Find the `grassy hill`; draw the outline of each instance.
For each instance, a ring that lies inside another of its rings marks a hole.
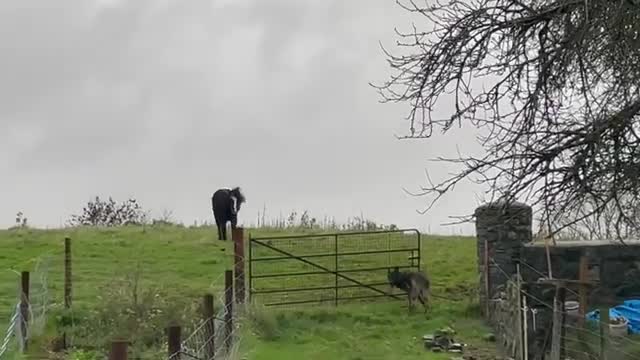
[[[51,303],[47,308],[48,326],[29,349],[35,358],[50,358],[61,328],[65,325],[71,344],[87,353],[103,351],[111,338],[122,335],[135,341],[131,351],[142,358],[159,358],[164,352],[163,329],[171,321],[178,321],[188,327],[191,323],[203,294],[209,292],[220,294],[223,284],[222,275],[225,269],[230,269],[233,259],[232,243],[217,241],[214,227],[155,226],[100,229],[85,228],[54,230],[17,229],[0,231],[0,327],[7,325],[16,302],[20,270],[33,271],[38,259],[50,258],[49,264],[41,264],[34,276],[46,274],[46,295]],[[425,359],[425,351],[419,340],[423,335],[443,326],[451,326],[459,332],[460,340],[491,353],[491,345],[480,340],[487,330],[478,319],[474,290],[477,286],[476,253],[475,242],[470,238],[425,236],[423,240],[423,263],[433,280],[434,307],[427,317],[419,312],[409,315],[404,302],[390,300],[375,303],[342,305],[337,308],[312,306],[302,307],[295,310],[264,309],[247,321],[241,344],[244,356],[249,359],[299,358],[304,355],[310,359]],[[62,311],[63,285],[63,240],[65,236],[71,237],[73,262],[73,307],[71,313]],[[279,234],[283,231],[264,229],[247,229],[254,235]],[[429,358],[449,359],[451,355],[428,354]],[[67,358],[89,359],[78,351]],[[290,230],[286,234],[303,232]]]

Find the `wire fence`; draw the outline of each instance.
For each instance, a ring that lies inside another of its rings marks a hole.
[[[240,346],[242,338],[241,328],[245,320],[244,313],[244,304],[246,304],[247,296],[243,299],[234,298],[234,285],[228,286],[225,278],[225,291],[221,291],[215,299],[214,303],[220,304],[219,309],[214,315],[197,322],[189,334],[180,343],[180,349],[167,357],[168,360],[188,359],[199,360],[229,360],[239,358]],[[225,273],[221,273],[212,283],[212,287],[215,283],[220,283]],[[232,282],[237,284],[237,278]],[[234,269],[236,264],[232,264]]]
[[[6,353],[12,349],[11,346],[15,336],[16,336],[16,333],[19,333],[20,327],[20,319],[21,321],[20,313],[20,309],[18,304],[14,307],[14,311],[10,319],[9,325],[4,337],[2,344],[0,347],[0,359]]]
[[[163,343],[159,338],[151,339],[152,334],[144,334],[142,339],[135,338],[127,339],[126,343],[135,343],[134,353],[139,354],[149,351],[145,356],[155,353],[154,358],[177,359],[211,359],[224,360],[238,357],[244,309],[247,297],[245,292],[238,292],[234,284],[243,284],[239,277],[244,276],[242,269],[244,258],[236,256],[235,261],[210,284],[211,289],[225,289],[225,291],[214,290],[215,297],[207,295],[211,300],[210,316],[201,311],[193,317],[180,315],[184,331],[189,331],[179,343],[178,350],[170,356],[162,354],[157,347]],[[22,264],[22,268],[32,268],[30,272],[17,273],[19,277],[16,282],[18,286],[13,308],[7,315],[8,322],[4,334],[0,333],[0,359],[10,359],[21,353],[30,353],[32,345],[39,346],[38,337],[44,334],[47,324],[47,320],[52,314],[49,278],[52,261],[52,254],[45,254]],[[54,351],[84,348],[91,349],[91,353],[100,354],[101,340],[94,341],[78,338],[81,331],[94,329],[90,325],[82,324],[77,326],[71,301],[67,304],[67,291],[71,294],[70,249],[70,240],[65,239],[65,311],[56,307],[55,311],[61,311],[64,323],[71,322],[56,329]],[[127,305],[126,298],[131,286],[137,289],[139,278],[124,279],[122,284],[114,282],[113,292],[105,295],[123,296],[116,299],[112,306]],[[120,310],[107,308],[104,313],[100,313],[95,320],[99,322],[106,319],[106,324],[120,326],[119,320],[129,319],[127,309],[119,309],[126,314],[121,318],[108,317],[108,312]],[[190,301],[185,301],[186,309],[177,313],[187,315],[193,310],[189,305]],[[152,288],[149,292],[136,293],[137,295],[146,296],[154,293]],[[156,305],[163,309],[166,303],[160,302]],[[113,340],[111,352],[115,343],[120,342]],[[28,286],[27,290],[23,292],[24,286]],[[57,260],[53,266],[58,266]],[[107,319],[101,318],[106,314]],[[169,347],[167,342],[165,348]]]
[[[567,359],[604,359],[627,360],[640,359],[640,342],[638,338],[632,335],[628,335],[625,327],[620,333],[615,333],[609,324],[609,329],[603,329],[603,325],[598,321],[587,319],[577,311],[567,311],[563,306],[553,305],[558,299],[554,297],[553,301],[547,300],[529,290],[519,286],[518,274],[510,274],[501,267],[493,258],[489,258],[492,268],[502,275],[505,282],[498,290],[491,300],[491,319],[496,330],[496,336],[501,346],[517,359],[522,359],[526,356],[530,356],[529,352],[535,344],[534,336],[527,336],[541,330],[546,333],[544,342],[539,350],[550,357],[544,357],[554,359],[552,342],[558,342],[557,352],[558,358]],[[540,322],[541,309],[554,316],[551,322],[546,326]],[[550,279],[543,273],[538,271],[531,265],[520,261],[520,265],[534,271],[544,279]],[[524,301],[520,302],[514,292],[519,292]],[[566,287],[566,291],[578,296],[577,292]],[[553,329],[555,322],[559,317],[561,324]]]
[[[225,346],[230,338],[235,333],[227,334],[227,328],[226,324],[227,310],[224,306],[215,316],[202,320],[186,338],[180,343],[180,350],[168,357],[169,360],[184,359],[198,359],[202,360],[219,359],[225,359],[228,357],[220,357],[225,352]],[[220,303],[224,303],[224,299],[219,299]]]
[[[45,329],[48,311],[50,304],[50,295],[48,285],[48,278],[51,262],[51,255],[43,255],[35,260],[34,271],[30,273],[29,282],[28,298],[23,302],[23,295],[22,284],[18,281],[18,289],[14,309],[11,315],[8,326],[0,346],[0,359],[17,352],[23,352],[29,340],[41,335]]]

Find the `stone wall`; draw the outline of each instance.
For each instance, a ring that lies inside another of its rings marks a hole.
[[[532,233],[532,212],[529,206],[519,203],[506,204],[501,202],[497,202],[478,207],[475,212],[476,222],[478,263],[480,277],[480,298],[481,308],[485,317],[493,327],[496,334],[496,338],[504,353],[519,359],[519,345],[517,334],[519,330],[518,324],[513,320],[519,306],[508,290],[514,287],[506,285],[513,282],[513,276],[516,272],[516,264],[514,260],[519,258],[523,243],[531,241]],[[485,247],[489,249],[485,256]]]
[[[480,277],[480,304],[486,304],[486,299],[494,297],[497,290],[505,285],[508,279],[505,273],[510,275],[516,273],[515,265],[513,259],[518,257],[523,243],[531,241],[532,235],[532,212],[530,207],[524,204],[516,203],[509,205],[499,202],[481,206],[475,210],[476,223],[478,266]],[[489,268],[489,294],[485,294],[486,265],[484,261],[485,255],[485,242],[488,246]],[[484,313],[485,306],[482,307]]]

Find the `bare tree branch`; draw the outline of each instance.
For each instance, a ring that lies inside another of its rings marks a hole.
[[[475,127],[479,132],[485,152],[482,156],[462,156],[438,160],[459,165],[459,171],[440,183],[428,183],[417,195],[431,197],[427,209],[464,179],[476,176],[475,182],[490,186],[494,195],[511,200],[517,198],[541,209],[541,221],[557,232],[592,217],[597,222],[606,217],[616,230],[608,234],[620,238],[628,229],[638,228],[637,212],[640,207],[640,39],[640,0],[438,0],[432,5],[420,5],[411,0],[397,3],[407,11],[422,15],[434,28],[429,31],[398,32],[398,47],[409,54],[396,55],[384,50],[394,74],[382,85],[375,85],[384,102],[409,102],[409,138],[431,138],[435,126],[445,133],[455,125]],[[446,119],[433,119],[430,114],[442,96],[453,96],[455,105]]]

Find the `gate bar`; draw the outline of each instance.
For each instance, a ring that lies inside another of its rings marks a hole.
[[[263,305],[265,306],[271,306],[292,305],[303,304],[314,303],[318,303],[324,301],[319,299],[312,300],[308,300],[292,301],[283,302],[269,303]],[[346,297],[337,299],[341,301],[351,300],[366,299],[386,297],[390,295],[366,295],[362,296]],[[397,299],[400,300],[402,299]]]
[[[325,271],[312,271],[308,272],[277,273],[257,275],[252,276],[257,279],[260,278],[283,277],[284,276],[296,276],[319,275],[333,275],[328,273]],[[404,265],[402,266],[395,266],[377,267],[341,270],[340,273],[353,273],[371,271],[393,269],[391,268],[397,267],[400,269],[408,269],[413,268],[418,266],[413,265],[409,266]]]
[[[325,253],[317,254],[301,255],[297,255],[296,259],[301,258],[314,258],[323,257],[346,256],[364,255],[373,254],[384,254],[389,253],[408,252],[412,252],[417,250],[414,248],[407,248],[403,249],[383,250],[376,250],[355,252],[335,253]],[[288,256],[277,256],[272,257],[265,257],[253,259],[252,261],[270,261],[292,259],[292,257]]]
[[[392,297],[396,298],[398,297],[392,294],[388,294],[374,287],[368,286],[361,282],[341,274],[336,271],[332,271],[329,269],[320,265],[307,260],[302,258],[297,257],[297,256],[280,249],[274,247],[260,241],[254,239],[254,242],[258,244],[285,255],[289,255],[290,257],[297,258],[301,261],[311,266],[316,267],[325,271],[332,274],[334,273],[338,276],[342,278],[355,283],[379,293],[383,294],[383,295]]]
[[[340,289],[355,288],[360,288],[360,285],[340,285],[336,286],[321,286],[317,287],[297,288],[288,288],[272,289],[268,289],[262,290],[258,289],[253,292],[256,294],[269,294],[273,293],[294,292],[310,291],[327,290],[331,290],[336,288]],[[388,282],[380,282],[378,283],[371,283],[365,284],[371,286],[379,286],[388,285]]]
[[[420,236],[420,233],[418,229],[410,228],[409,229],[387,230],[366,231],[358,232],[350,232],[328,233],[311,234],[295,235],[275,236],[261,237],[252,238],[255,240],[268,240],[291,239],[319,238],[324,237],[331,237],[336,235],[341,236],[369,235],[377,234],[396,233],[402,233],[413,232]]]

